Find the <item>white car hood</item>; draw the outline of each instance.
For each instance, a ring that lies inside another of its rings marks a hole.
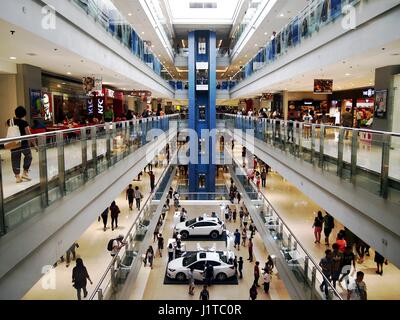
[[[180,230],[187,228],[185,224],[187,222],[182,222],[178,223],[175,227],[175,229]]]

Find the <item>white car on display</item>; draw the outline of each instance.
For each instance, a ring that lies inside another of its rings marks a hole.
[[[201,251],[199,252],[192,252],[188,253],[184,256],[169,262],[167,268],[167,277],[181,281],[185,281],[188,277],[188,272],[192,266],[193,268],[193,275],[195,280],[203,281],[204,279],[203,273],[206,265],[211,264],[214,270],[214,279],[221,281],[223,281],[236,275],[235,269],[233,264],[229,264],[228,262],[231,258],[233,260],[235,256],[232,251]]]
[[[183,222],[177,224],[174,229],[175,233],[181,235],[182,239],[186,239],[190,236],[209,236],[213,239],[217,239],[218,237],[222,235],[225,230],[225,226],[223,222],[218,218],[212,217],[202,217],[204,216],[193,219]]]

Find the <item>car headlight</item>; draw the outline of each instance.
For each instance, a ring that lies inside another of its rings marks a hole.
[[[171,272],[175,272],[177,270],[168,268],[169,271]]]

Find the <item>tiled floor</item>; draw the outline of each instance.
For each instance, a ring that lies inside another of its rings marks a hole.
[[[267,177],[267,187],[262,190],[278,213],[300,241],[305,248],[317,262],[322,258],[327,247],[323,244],[314,244],[314,236],[312,226],[316,213],[322,209],[309,198],[304,195],[301,191],[285,180],[278,174],[278,173],[274,172]],[[400,270],[392,264],[384,265],[384,274],[381,276],[376,274],[376,265],[373,260],[374,258],[374,252],[371,247],[370,254],[363,264],[356,264],[356,269],[365,272],[365,281],[368,287],[368,297],[372,300],[379,300],[400,299]],[[332,232],[330,238],[330,243],[334,242],[337,232],[344,227],[339,221],[335,221],[335,228]],[[241,159],[241,151],[240,146],[235,146],[235,155],[237,159]],[[338,287],[338,292],[343,292],[342,288]]]
[[[108,228],[105,233],[103,230],[103,223],[96,220],[77,241],[80,247],[76,251],[78,256],[82,258],[90,276],[93,282],[93,285],[88,284],[87,288],[90,295],[111,261],[110,253],[107,250],[107,244],[110,239],[114,238],[120,233],[125,234],[129,229],[131,225],[138,213],[137,209],[129,211],[128,203],[125,197],[125,191],[115,200],[121,211],[119,218],[118,228],[111,232],[111,220],[109,216],[108,221]],[[42,284],[48,284],[50,276],[44,275],[26,294],[22,299],[31,300],[71,300],[76,299],[76,291],[72,286],[71,280],[72,278],[72,268],[76,265],[73,260],[67,269],[65,262],[60,264],[54,269],[56,290],[48,289],[50,290],[43,289]],[[150,192],[150,185],[148,175],[144,173],[141,182],[132,182],[133,186],[138,186],[144,195],[143,201],[145,201]],[[156,182],[164,168],[152,168],[156,176]]]

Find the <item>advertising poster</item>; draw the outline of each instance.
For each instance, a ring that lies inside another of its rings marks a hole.
[[[53,118],[53,112],[52,97],[51,93],[43,93],[43,104],[44,120],[48,122],[52,122]]]
[[[42,94],[41,90],[38,90],[30,89],[30,102],[31,116],[32,118],[39,117],[41,116],[42,102]]]
[[[380,90],[375,92],[375,117],[380,118],[384,118],[386,117],[387,105],[387,97],[388,91],[386,90]]]
[[[315,79],[314,82],[314,93],[317,94],[332,94],[333,92],[333,80],[319,79]]]

